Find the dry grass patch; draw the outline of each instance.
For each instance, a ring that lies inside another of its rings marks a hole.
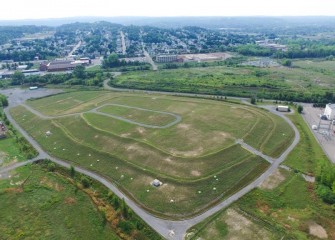
[[[64,199],[64,203],[70,205],[72,205],[76,203],[77,202],[75,198],[71,197],[68,197]]]
[[[204,152],[204,148],[202,147],[200,147],[191,151],[179,151],[175,149],[171,149],[170,151],[173,155],[187,157],[196,157],[200,155]]]
[[[261,228],[251,221],[233,209],[228,209],[225,215],[225,222],[228,226],[228,232],[227,239],[233,240],[248,239],[252,240],[257,239],[270,239],[269,235],[267,231]]]
[[[281,173],[282,172],[278,169],[270,175],[259,187],[262,189],[270,190],[275,188],[282,182],[287,178]]]
[[[23,191],[24,190],[20,187],[16,187],[18,188],[7,188],[3,191],[6,193],[22,193]]]
[[[40,185],[44,186],[57,191],[58,192],[65,190],[63,189],[65,188],[58,183],[55,183],[53,182],[45,176],[43,177],[42,177],[40,181]]]
[[[201,176],[201,173],[199,171],[193,170],[192,169],[191,174],[194,176]]]

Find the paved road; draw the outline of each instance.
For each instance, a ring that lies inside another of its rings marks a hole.
[[[180,240],[184,238],[186,231],[191,227],[217,212],[227,207],[235,201],[242,197],[250,191],[258,186],[268,177],[272,174],[285,159],[289,153],[290,153],[300,140],[300,136],[298,131],[291,121],[285,116],[275,111],[271,111],[275,114],[281,117],[294,129],[295,135],[295,139],[286,151],[278,158],[273,160],[273,162],[269,168],[259,177],[254,181],[239,191],[220,203],[195,217],[181,221],[175,221],[160,219],[145,211],[133,201],[124,194],[115,186],[105,178],[95,173],[79,167],[75,167],[77,171],[86,175],[102,183],[118,196],[125,199],[125,201],[133,210],[137,214],[148,224],[165,238],[168,239],[176,239]],[[64,167],[69,168],[71,164],[51,156],[42,149],[39,144],[20,127],[11,116],[8,107],[4,110],[9,120],[13,125],[32,145],[39,153],[38,159],[48,159]],[[20,164],[15,167],[22,166]],[[24,162],[29,163],[30,161]],[[12,167],[14,170],[15,166]]]
[[[0,174],[2,174],[16,169],[17,168],[21,167],[26,165],[37,161],[40,160],[40,157],[36,157],[36,158],[29,160],[21,162],[18,162],[14,164],[1,168],[0,169]]]
[[[91,110],[88,112],[94,112],[94,113],[107,116],[112,117],[119,120],[124,121],[129,123],[138,125],[143,127],[159,129],[163,129],[168,128],[178,123],[182,120],[182,117],[179,115],[173,113],[160,111],[151,110],[142,108],[129,106],[125,105],[117,104],[105,104],[101,106]],[[128,108],[136,109],[141,111],[145,111],[163,114],[172,116],[176,119],[165,125],[161,126],[146,124],[140,123],[126,118],[111,114],[100,112],[97,110],[105,106],[118,106]]]
[[[68,55],[68,57],[72,57],[73,53],[81,46],[82,42],[80,40],[77,44],[71,51]]]
[[[241,145],[244,148],[250,152],[261,157],[267,161],[271,164],[275,161],[273,158],[266,155],[249,145],[244,142],[243,139],[239,139],[235,141],[237,142],[236,143]]]
[[[150,63],[152,67],[152,70],[157,71],[158,69],[157,65],[156,65],[149,54],[145,49],[144,44],[142,44],[142,48],[144,55],[146,58],[149,64]]]
[[[110,117],[126,122],[140,126],[148,128],[163,129],[168,128],[178,123],[182,120],[182,116],[172,113],[160,111],[156,111],[142,108],[118,104],[105,104],[85,112],[67,114],[65,115],[49,116],[45,115],[29,106],[23,103],[21,105],[23,106],[34,114],[42,119],[56,119],[66,117],[79,115],[83,113],[90,113],[90,112]],[[137,109],[137,110],[153,112],[172,116],[176,119],[165,125],[161,126],[146,124],[134,121],[126,118],[111,114],[98,111],[101,108],[106,106],[119,106],[127,108]]]

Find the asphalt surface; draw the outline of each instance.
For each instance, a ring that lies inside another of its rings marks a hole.
[[[149,225],[166,239],[176,239],[180,240],[184,238],[187,230],[198,223],[217,212],[225,208],[242,197],[250,191],[258,186],[268,177],[274,172],[298,143],[300,139],[300,136],[298,131],[294,125],[285,115],[270,109],[271,112],[283,118],[293,129],[295,133],[295,137],[292,143],[280,157],[275,159],[268,157],[272,162],[271,166],[260,176],[256,180],[218,204],[202,213],[192,218],[179,221],[166,220],[158,218],[145,211],[138,205],[134,201],[130,199],[112,183],[103,177],[95,173],[80,167],[75,166],[76,171],[86,175],[102,183],[119,197],[124,198],[129,207]],[[71,164],[51,156],[41,148],[41,146],[28,134],[21,128],[11,116],[9,111],[11,107],[22,104],[25,98],[21,98],[18,96],[13,96],[9,98],[10,104],[10,108],[5,108],[5,112],[9,120],[13,125],[32,145],[38,152],[39,156],[33,160],[25,162],[19,163],[16,165],[11,166],[11,170],[39,159],[48,159],[64,167],[69,168]],[[176,94],[181,96],[199,96],[198,94]],[[8,171],[8,166],[6,170],[0,168],[0,172]],[[255,150],[249,146],[245,145],[251,151]],[[106,81],[104,85],[110,89]],[[174,93],[170,93],[170,95],[177,95]],[[255,154],[259,153],[256,149],[255,153]],[[153,92],[157,94],[161,92]],[[12,104],[11,100],[15,101]],[[167,94],[165,91],[163,94]]]
[[[93,109],[88,112],[93,112],[97,114],[103,115],[115,118],[129,123],[138,125],[143,127],[159,129],[162,129],[170,127],[178,123],[182,120],[182,117],[179,115],[173,113],[160,111],[151,110],[142,108],[129,106],[125,105],[117,104],[105,104],[101,106]],[[136,109],[141,111],[145,111],[163,114],[172,116],[176,119],[165,125],[161,126],[146,124],[140,123],[126,118],[111,114],[100,112],[97,110],[105,106],[118,106],[128,108]]]
[[[69,58],[72,57],[73,53],[81,46],[82,42],[80,40],[74,47],[68,55]]]
[[[275,160],[273,158],[266,155],[265,155],[256,149],[249,145],[245,143],[244,143],[243,139],[240,139],[236,140],[236,143],[240,144],[241,146],[250,152],[261,157],[267,161],[272,164]]]
[[[149,63],[150,63],[152,67],[152,70],[157,71],[158,69],[157,65],[156,65],[147,51],[145,49],[143,44],[142,47],[144,55],[146,58],[148,62]]]
[[[320,129],[318,130],[314,130],[312,129],[312,125],[319,125],[320,118],[320,114],[324,114],[324,108],[315,108],[310,104],[303,104],[303,108],[304,108],[302,115],[305,121],[314,135],[316,139],[317,140],[324,151],[333,164],[335,164],[335,133],[334,135],[335,126],[331,124],[330,126],[331,122],[327,120],[323,120],[321,121],[322,125],[320,125]],[[331,131],[329,133],[329,126],[331,127]]]

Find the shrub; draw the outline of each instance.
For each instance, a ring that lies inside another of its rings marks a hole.
[[[48,170],[48,171],[53,172],[55,171],[56,167],[55,163],[51,162],[49,162],[47,166]]]
[[[134,228],[134,227],[131,222],[127,221],[120,221],[118,225],[119,228],[124,232],[128,234],[132,233],[131,232]]]
[[[256,98],[255,97],[251,97],[250,102],[252,104],[256,104]]]
[[[70,176],[73,178],[75,175],[75,170],[74,166],[71,165],[70,168]]]
[[[81,178],[81,184],[82,184],[84,188],[89,188],[91,184],[89,179],[87,177],[83,176]]]
[[[324,185],[320,184],[319,184],[316,191],[318,196],[326,203],[331,204],[335,204],[335,195],[330,188]]]

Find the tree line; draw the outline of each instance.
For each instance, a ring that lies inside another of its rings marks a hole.
[[[102,87],[104,79],[109,76],[101,71],[89,72],[91,71],[85,71],[85,68],[82,66],[77,66],[72,73],[60,74],[47,74],[43,76],[35,75],[30,76],[26,77],[22,72],[17,71],[12,75],[11,85],[36,85],[55,84],[78,85],[91,86],[95,86]]]
[[[316,178],[317,182],[317,186],[316,191],[318,196],[325,202],[329,204],[335,204],[335,166],[326,161],[322,161],[319,165],[317,172]]]
[[[232,50],[246,56],[260,56],[265,57],[282,58],[280,59],[287,58],[291,59],[302,58],[326,58],[331,56],[335,56],[335,45],[325,45],[321,43],[315,43],[308,46],[296,45],[288,45],[288,51],[275,50],[267,48],[253,44],[243,45],[237,47],[233,47]]]
[[[123,59],[119,59],[119,57],[117,54],[113,53],[114,54],[111,54],[103,60],[102,64],[102,68],[106,69],[119,67],[132,66],[142,66],[147,64],[147,63],[136,61],[130,61],[128,62]]]

